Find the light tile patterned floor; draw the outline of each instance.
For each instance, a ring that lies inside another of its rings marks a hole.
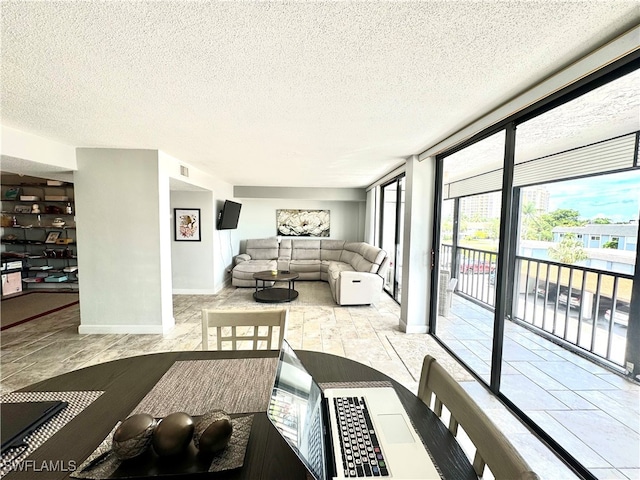
[[[461,383],[521,450],[527,460],[543,479],[576,479],[563,463],[435,341],[429,335],[406,335],[397,328],[401,308],[390,298],[384,295],[376,306],[340,307],[324,303],[309,305],[298,302],[290,305],[290,322],[286,337],[293,347],[321,351],[347,357],[371,366],[394,378],[415,393],[423,356],[430,352]],[[200,310],[216,306],[258,308],[263,307],[238,296],[250,298],[249,289],[226,288],[217,296],[197,295],[174,295],[174,312],[176,327],[166,335],[78,335],[79,309],[77,305],[7,330],[0,335],[0,393],[6,393],[49,377],[87,366],[124,357],[163,351],[196,350],[201,349]],[[534,361],[541,357],[539,340],[524,334],[505,373],[529,380],[527,385],[508,382],[517,392],[535,388],[547,401],[564,409],[555,411],[593,412],[599,405],[610,406],[615,403],[619,411],[613,412],[630,431],[638,417],[626,411],[635,407],[638,400],[636,386],[610,373],[595,373],[598,379],[626,393],[624,397],[611,396],[611,391],[606,391],[603,398],[594,390],[574,392],[554,382],[557,378]],[[460,322],[461,328],[442,333],[449,343],[478,356],[483,350],[483,337],[477,334],[488,330]],[[580,438],[561,424],[569,419],[563,415],[554,416],[545,410],[535,410],[541,417],[537,419],[554,428],[560,438]],[[638,471],[634,468],[616,470],[607,468],[608,463],[597,460],[593,466],[598,468],[599,478],[638,478]],[[324,282],[299,282],[306,297],[314,296],[313,289],[329,287]],[[591,415],[585,423],[597,432],[597,416]],[[573,355],[557,356],[560,352],[552,351],[561,361]],[[474,360],[479,367],[486,368],[481,361]],[[316,298],[326,298],[325,291]],[[481,317],[477,311],[472,317]]]

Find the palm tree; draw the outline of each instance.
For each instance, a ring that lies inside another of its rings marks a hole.
[[[534,203],[529,201],[523,203],[522,208],[521,217],[522,215],[522,239],[534,240],[537,238],[529,238],[534,236],[532,231],[530,230],[530,226],[534,224],[540,229],[538,217],[539,217],[538,211]]]

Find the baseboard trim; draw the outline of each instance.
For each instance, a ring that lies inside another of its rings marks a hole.
[[[174,327],[174,325],[96,325],[81,325],[78,328],[78,333],[81,334],[151,334],[162,335],[171,331]]]
[[[231,286],[231,277],[229,276],[223,281],[221,285],[217,285],[213,288],[205,289],[173,289],[171,294],[178,295],[215,295],[219,293],[227,286]]]
[[[403,319],[400,319],[399,326],[401,330],[405,333],[412,334],[424,334],[428,333],[428,325],[407,325]]]
[[[215,295],[220,290],[210,289],[173,289],[172,293],[175,295]]]

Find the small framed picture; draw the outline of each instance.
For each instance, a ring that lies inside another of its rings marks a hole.
[[[174,215],[175,241],[201,241],[200,213],[200,209],[184,209],[174,208]]]
[[[24,214],[25,213],[31,213],[31,206],[25,205],[18,205],[14,206],[14,213]]]
[[[49,232],[45,240],[45,243],[50,244],[55,244],[58,239],[60,235],[60,232]]]

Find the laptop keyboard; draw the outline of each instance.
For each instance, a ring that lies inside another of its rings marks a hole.
[[[339,397],[333,399],[338,426],[340,444],[343,463],[344,476],[348,478],[357,477],[389,476],[389,472],[366,405],[363,397]]]

